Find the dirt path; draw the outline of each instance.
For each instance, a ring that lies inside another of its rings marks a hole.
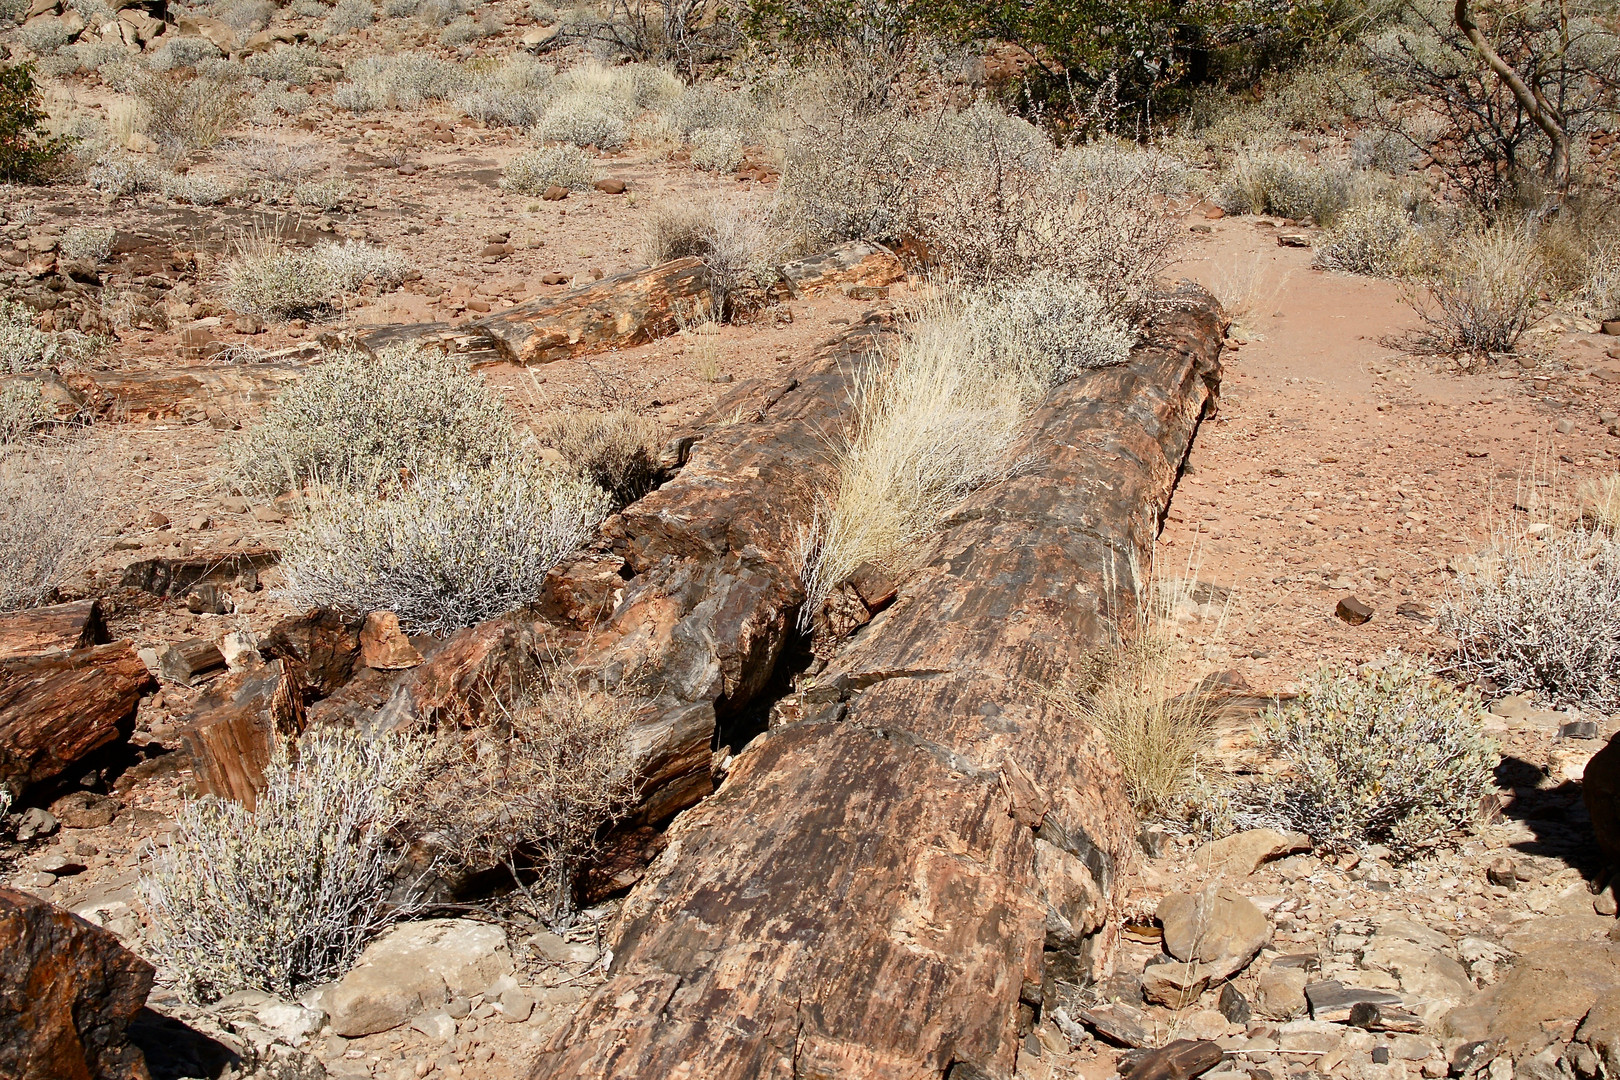
[[[1190,565],[1200,580],[1233,590],[1223,626],[1210,607],[1187,630],[1209,660],[1243,673],[1257,689],[1279,690],[1320,661],[1368,660],[1391,646],[1420,650],[1438,646],[1432,622],[1453,577],[1448,562],[1483,545],[1492,527],[1532,490],[1572,495],[1582,481],[1615,468],[1620,441],[1606,434],[1597,417],[1620,403],[1620,388],[1593,376],[1620,368],[1606,353],[1616,339],[1575,333],[1539,335],[1525,366],[1464,375],[1446,363],[1408,356],[1385,342],[1421,325],[1396,283],[1312,270],[1310,250],[1278,246],[1271,223],[1248,217],[1221,220],[1195,242],[1177,271],[1214,289],[1234,314],[1220,416],[1201,431],[1163,536],[1159,573],[1184,573]],[[1353,594],[1375,611],[1370,621],[1352,628],[1333,614],[1339,599]]]

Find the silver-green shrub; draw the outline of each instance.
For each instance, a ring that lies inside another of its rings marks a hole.
[[[69,226],[60,243],[61,253],[70,259],[85,260],[96,263],[104,261],[110,256],[117,232],[111,227],[83,226]]]
[[[724,173],[734,171],[743,161],[746,140],[739,132],[727,128],[705,128],[694,131],[690,136],[692,165],[700,169]]]
[[[503,186],[516,194],[541,195],[550,187],[555,186],[570,190],[585,190],[590,187],[594,174],[594,166],[590,155],[574,146],[543,146],[517,154],[503,169]]]
[[[268,243],[241,252],[226,268],[225,300],[234,310],[276,318],[315,315],[334,309],[345,295],[367,284],[387,289],[400,285],[412,267],[406,257],[395,251],[351,240],[340,244],[327,242],[311,250],[287,249]]]
[[[1378,277],[1399,277],[1410,266],[1412,250],[1420,231],[1404,208],[1381,201],[1344,211],[1324,233],[1317,245],[1314,262],[1319,268]]]
[[[369,0],[339,0],[326,17],[325,28],[329,34],[342,34],[372,25],[376,19],[376,10]]]
[[[973,338],[986,350],[995,366],[1041,386],[1051,386],[1070,380],[1084,370],[1114,365],[1127,359],[1138,335],[1092,286],[1082,279],[1053,273],[1039,273],[1019,282],[966,298],[963,313]]]
[[[152,947],[188,999],[205,1003],[239,990],[254,989],[292,998],[307,985],[345,972],[371,938],[409,911],[389,902],[401,851],[390,831],[404,819],[419,779],[425,754],[419,741],[391,734],[368,737],[334,729],[307,734],[298,742],[296,760],[280,751],[266,771],[265,787],[252,811],[233,801],[207,798],[185,804],[177,816],[169,847],[148,849],[139,886],[155,931]]]
[[[627,143],[630,125],[620,112],[610,110],[595,102],[575,97],[559,100],[547,108],[533,127],[533,134],[545,142],[567,143],[582,147],[593,146],[603,150],[619,150]]]
[[[1268,214],[1297,220],[1310,219],[1325,225],[1349,205],[1351,194],[1350,177],[1346,170],[1321,165],[1301,155],[1266,152],[1247,152],[1240,155],[1218,183],[1214,201],[1228,213]]]
[[[22,442],[28,436],[51,423],[55,418],[54,411],[46,404],[39,384],[31,382],[19,382],[0,388],[0,447]]]
[[[1422,663],[1392,651],[1381,664],[1354,671],[1320,670],[1308,679],[1296,701],[1268,713],[1263,731],[1263,746],[1287,768],[1284,774],[1240,794],[1240,823],[1271,823],[1307,833],[1318,846],[1331,849],[1383,844],[1402,854],[1455,832],[1477,817],[1481,799],[1492,790],[1498,748],[1483,734],[1481,701],[1472,690],[1459,691],[1438,678]]]
[[[1462,574],[1441,616],[1442,627],[1458,638],[1460,659],[1467,670],[1493,681],[1506,692],[1528,691],[1548,701],[1606,711],[1620,708],[1620,540],[1612,535],[1574,531],[1537,539],[1526,537],[1509,540],[1477,572]]]
[[[547,573],[592,537],[613,506],[610,497],[587,478],[572,470],[503,458],[481,468],[445,467],[385,486],[381,499],[369,490],[333,489],[315,497],[284,544],[282,565],[287,576],[286,594],[300,605],[333,607],[357,613],[389,609],[413,632],[447,633],[503,614],[538,600]]]
[[[368,483],[403,470],[414,473],[446,462],[459,467],[482,467],[513,452],[514,436],[501,402],[463,362],[436,350],[402,347],[382,348],[373,358],[354,351],[337,354],[285,391],[259,424],[243,433],[230,447],[235,476],[245,489],[270,492],[294,488],[312,481],[339,485]]]
[[[35,325],[33,311],[19,302],[0,299],[0,371],[13,374],[37,370],[53,366],[61,351],[62,345],[53,335],[40,330]]]

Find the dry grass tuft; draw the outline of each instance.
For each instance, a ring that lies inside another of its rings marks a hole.
[[[1532,320],[1539,294],[1546,283],[1546,270],[1532,233],[1526,226],[1494,226],[1467,233],[1454,242],[1453,254],[1427,284],[1426,294],[1414,292],[1409,300],[1428,328],[1413,339],[1418,347],[1451,355],[1480,357],[1512,351]]]
[[[80,439],[52,439],[10,447],[0,446],[0,612],[50,603],[57,587],[84,569],[102,526],[108,479],[98,468],[99,457],[93,447]]]
[[[602,831],[633,805],[638,791],[637,752],[628,734],[640,702],[632,696],[585,688],[576,673],[565,669],[552,672],[549,684],[507,707],[489,733],[467,741],[427,786],[424,804],[431,807],[427,821],[465,866],[473,870],[504,863],[521,886],[520,866],[533,868],[541,895],[529,894],[535,914],[554,925],[570,921],[575,875],[597,854]]]
[[[557,450],[569,466],[593,480],[596,485],[609,493],[617,506],[623,507],[647,494],[657,482],[661,471],[658,462],[666,431],[655,419],[621,409],[606,413],[571,413],[552,417],[540,429],[538,437],[542,443]]]

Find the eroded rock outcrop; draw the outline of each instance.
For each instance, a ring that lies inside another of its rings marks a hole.
[[[628,898],[617,933],[612,974],[538,1060],[536,1078],[653,1075],[938,1077],[950,1072],[1005,1078],[1016,1066],[1020,1009],[1038,1010],[1069,981],[1085,981],[1108,950],[1102,930],[1116,883],[1131,857],[1135,823],[1111,758],[1094,732],[1057,712],[1041,689],[1103,642],[1119,605],[1135,602],[1134,567],[1143,564],[1197,423],[1215,403],[1222,326],[1213,301],[1191,296],[1161,319],[1127,365],[1087,375],[1055,391],[1036,417],[1025,451],[1036,466],[961,503],[916,574],[833,657],[813,689],[779,707],[775,726],[737,759],[719,792],[674,823],[667,848]],[[670,516],[672,536],[751,528],[754,518]],[[727,685],[724,663],[692,664],[692,685]],[[719,477],[711,496],[723,509],[741,478]],[[658,556],[658,531],[645,528],[641,550]],[[746,687],[749,666],[731,677]]]

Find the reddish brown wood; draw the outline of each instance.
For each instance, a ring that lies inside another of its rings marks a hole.
[[[589,352],[638,344],[675,332],[681,317],[694,318],[712,304],[710,273],[700,259],[685,258],[646,269],[623,272],[557,296],[533,299],[478,321],[476,327],[490,336],[503,356],[516,363],[541,364]]]
[[[128,641],[38,657],[0,661],[0,782],[23,788],[55,778],[96,750],[129,736],[141,696],[157,689],[157,684]]]
[[[182,641],[171,646],[162,654],[159,665],[159,673],[165,681],[191,686],[223,673],[228,666],[221,649],[214,643],[204,639],[196,638]]]
[[[73,602],[0,614],[0,660],[42,656],[50,653],[70,651],[108,642],[109,638],[100,602],[94,598]]]
[[[295,667],[286,660],[276,660],[253,669],[221,677],[199,700],[187,720],[181,739],[192,758],[199,790],[219,797],[233,799],[252,809],[264,783],[264,773],[278,743],[293,739],[303,729],[305,720],[302,690]]]
[[[329,608],[316,608],[304,614],[283,619],[272,628],[260,644],[260,654],[268,660],[287,659],[300,667],[300,682],[305,686],[307,695],[314,699],[328,697],[352,678],[359,653],[361,621]]]

